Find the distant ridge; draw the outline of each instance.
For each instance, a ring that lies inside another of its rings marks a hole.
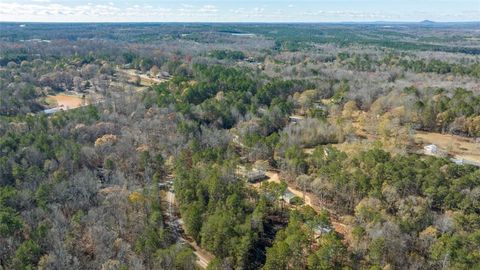
[[[433,21],[428,20],[424,20],[419,23],[426,24],[435,24],[435,22]]]

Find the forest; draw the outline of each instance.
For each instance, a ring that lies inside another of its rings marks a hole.
[[[36,24],[0,23],[0,269],[96,269],[111,270],[184,269],[480,269],[480,42],[477,23],[319,24],[286,24],[168,23]]]

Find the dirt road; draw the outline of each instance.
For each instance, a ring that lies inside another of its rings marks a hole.
[[[166,194],[168,206],[167,211],[167,215],[170,220],[170,224],[173,231],[175,235],[179,242],[187,243],[192,247],[197,258],[196,264],[201,268],[206,269],[211,261],[214,259],[214,256],[207,251],[199,247],[196,243],[185,238],[182,234],[180,230],[183,226],[183,221],[179,216],[175,214],[175,206],[176,208],[175,199],[175,195],[172,191],[167,191]]]
[[[303,199],[304,197],[304,203],[309,206],[313,208],[316,212],[320,212],[322,210],[327,210],[330,214],[330,221],[333,227],[336,232],[342,235],[346,235],[349,231],[349,226],[338,221],[335,217],[336,216],[335,212],[321,204],[314,194],[307,192],[304,193],[292,184],[288,183],[288,189],[290,192]],[[281,182],[278,172],[272,171],[267,171],[266,174],[268,178],[267,182],[268,181],[279,183]]]

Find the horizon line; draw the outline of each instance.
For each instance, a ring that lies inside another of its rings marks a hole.
[[[325,24],[362,24],[385,23],[397,23],[426,24],[443,24],[480,23],[480,20],[462,21],[434,21],[426,19],[421,21],[405,20],[406,21],[398,20],[393,21],[383,20],[361,21],[273,21],[269,22],[261,21],[0,21],[0,23],[12,23],[25,24],[29,23],[34,24],[46,24],[50,23],[59,24],[63,23],[74,24],[96,23],[100,24],[131,23],[136,23],[140,24],[149,23],[174,23],[193,24],[197,23],[220,24],[230,23],[235,24],[247,24],[251,23],[260,24]]]

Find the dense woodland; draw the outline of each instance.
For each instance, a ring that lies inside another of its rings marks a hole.
[[[29,24],[1,23],[0,28],[0,269],[197,269],[198,248],[213,255],[207,269],[480,269],[480,167],[452,162],[449,155],[423,156],[413,136],[418,132],[450,134],[480,143],[480,47],[477,24],[402,24],[385,27],[381,24],[304,24],[298,25],[250,24]],[[48,96],[73,93],[89,97],[90,105],[51,114],[42,111],[52,106],[46,101]],[[239,166],[277,173],[281,181],[261,181],[253,185],[237,174]],[[286,190],[295,188],[309,194],[312,206],[300,195],[286,202]],[[173,225],[169,194],[173,193],[182,225]],[[144,84],[139,76],[155,76],[168,73],[160,83]],[[122,70],[134,70],[133,79],[120,74]],[[163,188],[173,178],[173,187]]]

